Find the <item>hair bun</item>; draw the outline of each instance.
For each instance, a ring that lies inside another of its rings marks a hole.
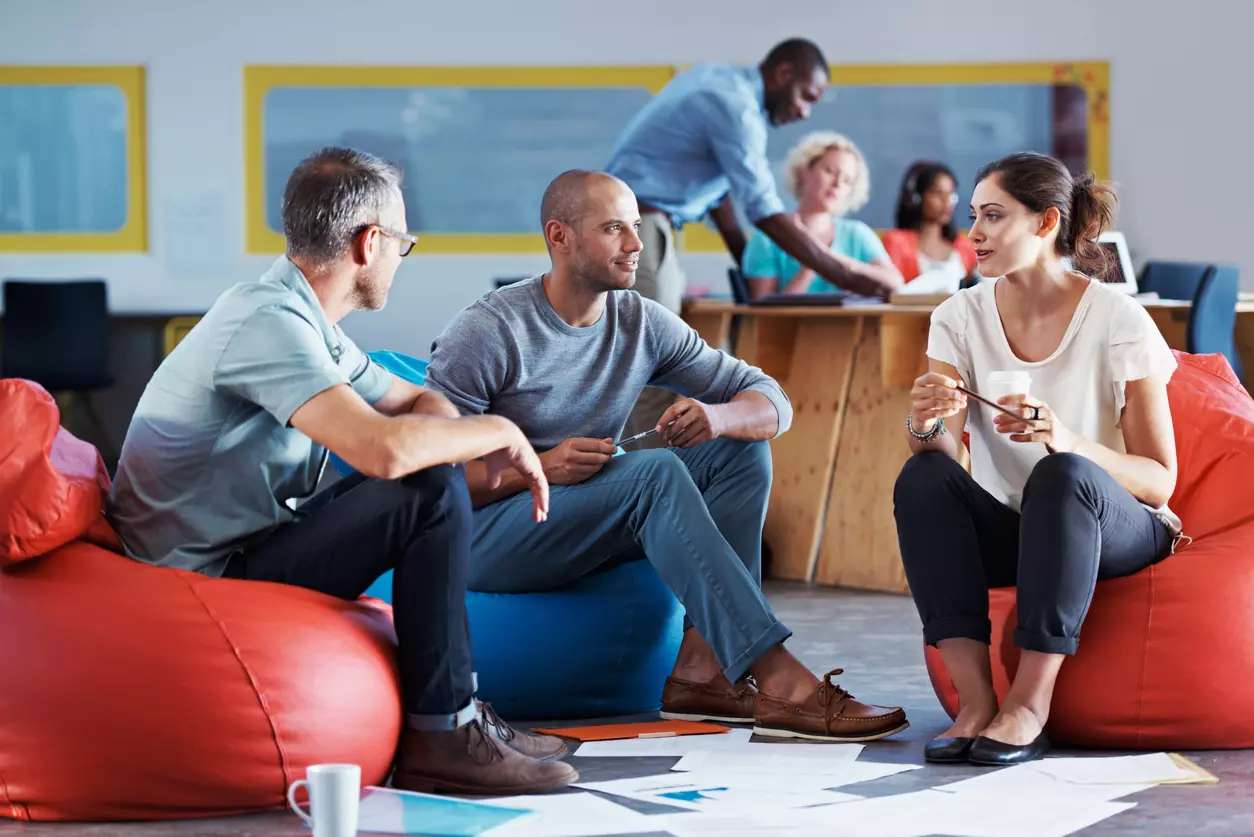
[[[1096,177],[1092,171],[1088,171],[1073,179],[1072,192],[1073,199],[1078,193],[1091,191],[1096,184]]]

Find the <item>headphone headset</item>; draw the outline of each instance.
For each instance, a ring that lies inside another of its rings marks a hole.
[[[919,164],[914,166],[909,170],[906,181],[903,185],[902,199],[905,204],[912,208],[921,205],[922,201],[922,196],[918,189],[918,180],[921,173],[925,168],[928,168],[928,164]]]

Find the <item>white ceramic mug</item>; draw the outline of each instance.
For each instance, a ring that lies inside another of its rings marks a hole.
[[[1031,376],[1027,371],[1015,370],[1013,371],[992,371],[986,376],[983,388],[979,394],[995,402],[1008,395],[1026,395],[1030,394]]]
[[[321,764],[308,767],[305,779],[294,781],[288,790],[287,798],[292,810],[312,828],[313,837],[356,837],[361,790],[361,767],[354,764]],[[306,787],[309,798],[310,813],[306,814],[298,805],[295,799],[296,790],[302,786]]]

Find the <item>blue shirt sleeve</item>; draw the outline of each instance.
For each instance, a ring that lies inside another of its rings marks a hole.
[[[364,355],[346,337],[343,345],[346,353],[336,364],[319,329],[296,309],[281,305],[270,305],[258,309],[239,325],[218,360],[213,372],[214,387],[261,407],[286,427],[295,411],[314,396],[338,384],[348,383],[366,400],[373,403],[384,395],[390,385],[390,375]]]
[[[757,104],[712,91],[700,100],[705,115],[709,140],[715,157],[730,183],[731,195],[751,223],[785,211],[767,157],[767,122]]]
[[[882,259],[888,261],[889,257],[881,240],[872,228],[863,222],[855,220],[845,221],[851,225],[849,238],[850,250],[846,255],[865,263],[869,263]]]
[[[778,247],[763,231],[754,229],[748,241],[742,259],[742,271],[746,277],[784,279],[779,274],[778,260],[776,254]]]

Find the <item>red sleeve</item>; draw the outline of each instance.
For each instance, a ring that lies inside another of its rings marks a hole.
[[[955,249],[959,254],[965,267],[968,272],[972,271],[977,265],[976,252],[964,233],[959,233],[954,243]]]
[[[890,259],[902,275],[903,279],[908,282],[917,277],[919,273],[917,250],[917,234],[910,230],[894,229],[883,233],[881,238]]]

